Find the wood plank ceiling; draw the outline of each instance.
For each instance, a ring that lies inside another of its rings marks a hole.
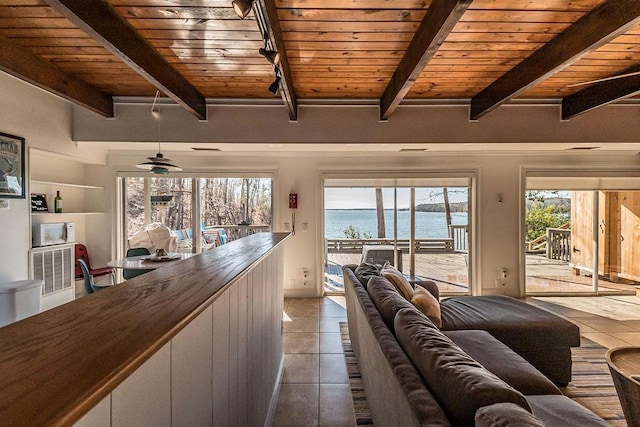
[[[112,96],[153,96],[158,89],[200,118],[206,117],[205,98],[267,99],[281,97],[292,120],[297,116],[297,99],[326,100],[381,99],[381,118],[388,118],[402,100],[469,100],[472,119],[480,117],[512,99],[562,99],[565,119],[639,92],[640,78],[636,75],[585,85],[581,83],[640,71],[640,2],[633,0],[256,0],[248,17],[243,20],[236,16],[229,0],[0,0],[0,69],[109,117],[113,113]],[[274,69],[257,51],[267,42],[269,47],[281,51],[280,90],[276,96],[267,90],[275,78]]]

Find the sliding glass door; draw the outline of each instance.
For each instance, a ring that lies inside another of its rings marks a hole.
[[[554,295],[635,294],[635,285],[640,284],[640,270],[634,261],[640,253],[640,203],[640,180],[619,174],[592,176],[583,173],[572,176],[567,173],[555,176],[551,173],[533,173],[527,176],[525,264],[526,292],[531,295]]]
[[[383,265],[387,262],[395,266],[408,277],[435,281],[444,294],[465,294],[469,292],[469,272],[470,178],[410,179],[396,178],[378,179],[346,178],[326,178],[324,182],[324,229],[325,293],[343,292],[342,266],[346,264],[358,264],[365,262]]]

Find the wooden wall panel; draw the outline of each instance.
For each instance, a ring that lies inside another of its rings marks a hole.
[[[239,425],[239,417],[238,412],[240,408],[238,397],[239,384],[238,383],[239,357],[240,346],[238,337],[239,321],[238,310],[239,312],[239,286],[234,286],[229,289],[229,315],[230,313],[229,328],[232,332],[229,336],[229,425],[234,426]]]
[[[169,343],[164,346],[123,382],[111,394],[112,402],[111,425],[115,427],[128,427],[134,425],[151,425],[155,427],[171,426],[171,344]]]
[[[220,427],[225,427],[230,426],[230,388],[231,384],[230,371],[230,341],[231,337],[230,310],[230,290],[226,290],[212,305],[212,331],[213,337],[212,341],[217,344],[213,347],[212,363],[213,377],[213,418]]]
[[[79,421],[75,426],[126,425],[185,425],[194,426],[271,425],[275,412],[284,360],[282,343],[283,277],[283,249],[277,248],[222,294],[157,353]],[[162,410],[157,410],[160,404],[167,404]]]
[[[106,397],[99,403],[95,406],[76,423],[75,422],[75,427],[109,427],[111,419],[111,395]]]
[[[187,326],[171,341],[171,401],[172,409],[171,413],[173,426],[202,426],[213,425],[213,371],[213,311],[211,305]]]
[[[238,327],[236,331],[238,343],[238,352],[237,354],[238,366],[236,375],[237,379],[237,394],[235,397],[238,403],[236,415],[237,425],[248,425],[248,411],[251,409],[249,405],[250,401],[248,398],[249,390],[249,376],[248,369],[250,366],[248,358],[249,342],[249,336],[248,305],[247,298],[248,276],[245,276],[241,281],[234,286],[238,288],[238,309],[237,313],[238,319]],[[235,398],[232,394],[231,399]]]

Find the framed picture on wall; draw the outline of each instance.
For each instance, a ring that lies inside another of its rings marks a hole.
[[[0,198],[25,198],[25,158],[24,154],[25,148],[25,139],[12,135],[0,133]]]

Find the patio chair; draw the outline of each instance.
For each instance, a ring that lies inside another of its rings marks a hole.
[[[123,279],[128,280],[151,271],[151,269],[147,270],[131,269],[123,269]],[[126,254],[126,258],[136,256],[151,255],[150,251],[144,247],[140,247],[138,248],[131,248],[127,250]]]
[[[364,245],[361,262],[372,263],[372,264],[383,265],[388,262],[396,267],[400,271],[402,271],[402,252],[400,249],[396,249],[397,255],[398,265],[394,265],[394,247],[389,245]]]
[[[84,244],[76,243],[75,246],[75,258],[76,262],[75,267],[75,278],[79,279],[83,278],[83,272],[80,265],[78,261],[81,260],[84,262],[87,267],[89,274],[93,277],[97,277],[104,276],[108,274],[111,275],[112,284],[116,284],[115,271],[113,268],[109,267],[92,268],[87,248]]]
[[[83,274],[85,291],[89,294],[105,289],[111,286],[97,286],[94,281],[94,279],[90,272],[88,267],[84,260],[78,258],[77,263],[80,267]]]

